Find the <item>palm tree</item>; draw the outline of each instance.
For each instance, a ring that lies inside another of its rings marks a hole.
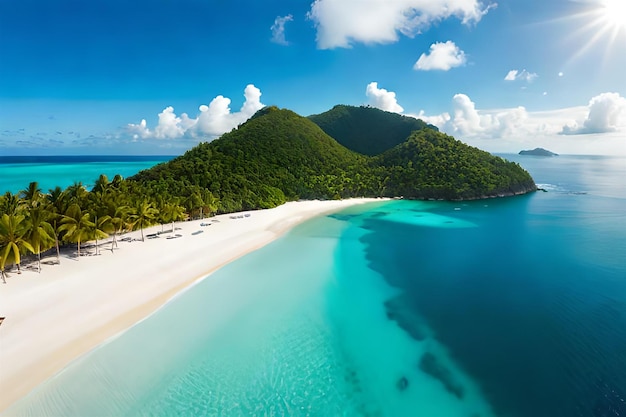
[[[64,213],[67,209],[68,203],[67,193],[60,188],[62,187],[57,186],[53,189],[49,189],[46,198],[49,204],[53,207],[53,211],[58,214]]]
[[[103,174],[102,173],[96,181],[91,191],[94,192],[106,192],[109,188],[111,184],[111,183],[106,175]]]
[[[96,243],[95,242],[96,248],[96,255],[99,255],[98,248],[98,240],[104,238],[108,237],[108,232],[111,231],[113,226],[111,222],[111,217],[107,215],[99,217],[96,215],[95,219],[91,237],[95,239]]]
[[[24,222],[25,215],[8,214],[4,213],[0,218],[0,274],[4,283],[6,283],[6,276],[5,267],[8,263],[17,265],[18,273],[21,273],[20,267],[21,259],[21,253],[28,251],[34,252],[33,246],[24,238],[26,230]]]
[[[194,214],[195,210],[201,208],[204,203],[199,191],[193,191],[185,200],[183,204],[189,214],[189,218],[193,219],[195,218]]]
[[[61,224],[58,228],[58,232],[65,232],[63,239],[68,241],[77,243],[78,255],[79,259],[81,255],[80,248],[81,242],[89,239],[92,235],[92,228],[96,225],[90,221],[90,213],[82,210],[78,204],[74,203],[69,206],[69,207],[66,213],[62,217]]]
[[[210,217],[213,212],[214,214],[217,210],[219,200],[214,196],[212,192],[207,189],[203,189],[200,194],[203,202],[201,209],[206,213],[207,217]],[[203,216],[201,211],[201,218]]]
[[[137,202],[135,207],[134,207],[130,216],[131,226],[133,230],[137,230],[138,227],[141,231],[142,243],[144,240],[143,228],[151,225],[155,224],[158,214],[158,210],[154,208],[152,203],[144,199]]]
[[[33,207],[40,203],[43,197],[41,190],[38,185],[38,182],[30,182],[28,188],[19,192],[19,197],[22,198],[27,205]]]
[[[113,232],[111,251],[117,246],[117,234],[122,232],[128,212],[128,208],[125,204],[124,197],[122,193],[112,186],[113,183],[106,182],[106,176],[101,175],[97,183],[97,190],[94,186],[95,191],[90,192],[91,212],[96,216],[98,228],[104,232],[109,233]]]
[[[12,214],[16,214],[18,209],[20,205],[20,201],[19,196],[8,191],[0,198],[0,213]]]
[[[88,196],[88,192],[82,183],[83,182],[75,182],[75,183],[67,187],[65,191],[64,191],[67,196],[67,198],[70,203],[81,204]]]
[[[50,248],[56,241],[56,234],[52,225],[48,221],[51,213],[41,206],[30,206],[27,212],[26,231],[25,237],[34,249],[33,253],[37,254],[38,260],[38,272],[41,272],[41,252]]]
[[[51,214],[50,215],[50,220],[53,227],[57,257],[57,263],[60,264],[60,255],[59,242],[58,223],[61,219],[63,214],[67,211],[68,206],[67,195],[58,185],[54,189],[50,189],[47,195],[45,196],[48,203],[47,208]]]
[[[113,233],[114,233],[112,242],[111,251],[113,252],[114,247],[117,247],[117,235],[121,234],[122,230],[126,224],[129,216],[129,206],[119,206],[114,208],[113,213],[110,217],[110,222],[113,227]]]
[[[172,222],[172,233],[175,229],[174,222],[184,219],[185,213],[185,208],[175,203],[168,202],[164,204],[159,213],[160,220],[164,222]]]

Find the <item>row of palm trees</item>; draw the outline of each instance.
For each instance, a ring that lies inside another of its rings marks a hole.
[[[80,183],[75,183],[64,190],[58,187],[43,193],[36,182],[30,183],[28,187],[17,194],[8,192],[0,196],[0,275],[6,284],[6,267],[14,265],[21,274],[21,260],[24,255],[32,254],[37,257],[38,271],[41,272],[41,253],[56,248],[57,263],[61,262],[59,245],[73,243],[77,244],[77,256],[81,257],[81,244],[95,240],[96,254],[98,250],[98,241],[112,235],[111,250],[117,247],[117,237],[125,231],[141,230],[141,239],[144,240],[143,228],[157,224],[171,224],[174,231],[174,222],[182,220],[193,214],[198,208],[198,203],[193,200],[201,199],[200,209],[205,205],[197,192],[184,201],[180,198],[160,195],[149,197],[145,191],[117,175],[111,182],[105,175],[101,175],[90,192]]]

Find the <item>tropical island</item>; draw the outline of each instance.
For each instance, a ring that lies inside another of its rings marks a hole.
[[[81,243],[113,236],[112,246],[117,245],[117,235],[129,230],[142,230],[147,226],[234,212],[272,208],[289,201],[308,200],[334,200],[358,197],[400,197],[412,199],[467,200],[517,195],[535,191],[537,187],[530,175],[517,164],[467,145],[441,132],[420,120],[373,108],[338,105],[326,112],[306,118],[288,110],[272,106],[264,108],[236,129],[211,142],[201,143],[181,156],[125,179],[118,175],[111,181],[102,174],[89,191],[80,182],[63,189],[57,187],[44,194],[34,182],[18,194],[6,193],[0,197],[0,274],[5,280],[5,268],[13,264],[19,269],[21,255],[32,253],[38,255],[56,247],[57,257],[61,243],[75,243],[80,257]]]
[[[550,151],[539,147],[532,150],[523,150],[519,152],[519,155],[538,156],[544,156],[549,157],[554,156],[558,156],[558,154]]]

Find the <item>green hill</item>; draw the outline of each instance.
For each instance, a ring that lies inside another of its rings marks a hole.
[[[342,105],[337,105],[330,110],[320,114],[308,117],[325,132],[347,148],[365,155],[377,155],[405,141],[413,131],[427,129],[438,130],[435,126],[429,125],[418,119],[397,114],[370,107],[358,107]]]
[[[134,190],[154,199],[163,194],[183,201],[187,207],[216,207],[210,211],[226,212],[273,207],[289,200],[306,199],[331,199],[367,196],[374,197],[387,196],[392,197],[453,199],[476,198],[515,194],[535,190],[535,185],[529,174],[517,165],[464,144],[432,129],[422,129],[415,132],[405,141],[375,157],[366,156],[348,149],[340,144],[309,119],[288,110],[267,107],[256,114],[248,121],[213,142],[200,144],[179,157],[140,173],[129,179]],[[392,126],[399,120],[396,114],[375,110],[381,125]],[[407,128],[418,125],[406,123]]]
[[[408,140],[375,158],[376,163],[385,169],[388,176],[385,182],[384,196],[402,196],[406,198],[421,199],[431,198],[451,200],[460,199],[473,199],[489,197],[521,194],[536,190],[535,183],[530,175],[517,164],[465,144],[445,134],[428,129],[412,133]]]

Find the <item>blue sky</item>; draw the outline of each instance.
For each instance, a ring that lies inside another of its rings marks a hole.
[[[336,104],[369,105],[424,119],[465,142],[493,152],[513,152],[538,145],[561,153],[626,154],[626,3],[622,0],[503,0],[499,1],[457,0],[256,0],[66,1],[0,0],[0,154],[179,154],[201,141],[210,140],[240,124],[263,105],[276,105],[306,115],[323,112]]]

